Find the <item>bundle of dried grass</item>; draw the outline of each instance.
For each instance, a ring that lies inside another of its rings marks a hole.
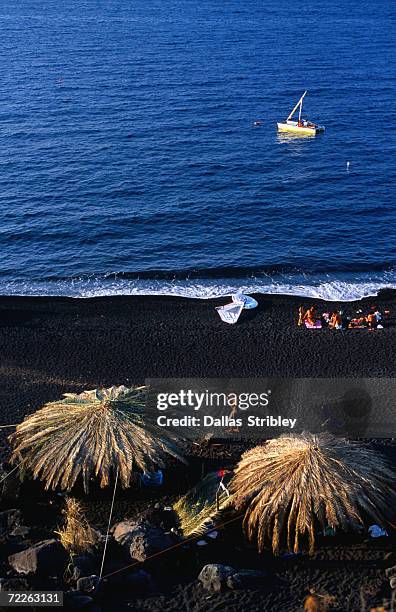
[[[79,501],[71,497],[65,499],[65,507],[62,512],[64,516],[64,525],[56,532],[59,536],[63,546],[71,555],[77,555],[89,552],[97,545],[100,539],[100,533],[91,528],[85,516]]]
[[[64,490],[71,490],[78,477],[82,477],[84,491],[88,491],[90,477],[98,477],[101,487],[107,486],[118,470],[123,489],[129,486],[134,467],[149,471],[165,466],[165,461],[169,455],[184,462],[177,439],[144,416],[146,387],[126,388],[122,386],[83,392],[79,394],[65,394],[63,400],[49,403],[35,413],[27,417],[16,429],[10,440],[14,448],[11,461],[18,464],[23,460],[23,465],[33,473],[33,477],[43,480],[47,489],[59,487]]]
[[[365,517],[383,525],[387,522],[387,509],[394,507],[396,496],[394,485],[395,475],[382,456],[367,446],[325,434],[316,435],[305,433],[301,435],[287,435],[271,440],[264,445],[255,447],[243,455],[230,486],[236,508],[245,510],[244,526],[250,539],[257,539],[259,551],[263,549],[268,541],[272,544],[272,549],[277,554],[282,546],[297,553],[308,539],[310,553],[314,550],[316,529],[328,526],[346,531],[355,529],[362,525]]]
[[[173,508],[178,518],[184,536],[196,535],[204,533],[217,518],[224,509],[230,507],[232,498],[228,497],[224,489],[219,489],[219,484],[220,480],[217,472],[213,472],[206,475],[200,482],[177,501]],[[224,475],[223,480],[223,484],[227,486],[232,474],[230,473]]]

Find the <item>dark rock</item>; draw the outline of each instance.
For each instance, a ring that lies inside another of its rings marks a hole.
[[[170,509],[161,509],[159,516],[160,526],[166,530],[172,530],[176,531],[177,523],[177,516],[171,507]]]
[[[233,567],[220,564],[208,564],[203,567],[198,577],[199,580],[205,589],[216,592],[226,590],[227,586],[227,582],[230,577],[237,572]]]
[[[94,557],[89,555],[78,555],[73,558],[73,561],[71,579],[74,581],[76,581],[80,578],[93,575],[97,571],[96,562]]]
[[[126,572],[126,565],[125,557],[115,559],[110,557],[110,555],[104,566],[104,572],[103,585],[109,585],[113,588],[123,584],[125,580]]]
[[[169,531],[173,527],[177,526],[178,522],[178,517],[172,507],[163,507],[160,503],[156,503],[154,506],[147,509],[138,516],[134,516],[134,522],[141,524],[145,523],[154,526],[160,527],[166,531]]]
[[[92,576],[78,578],[76,586],[78,591],[88,594],[93,594],[96,592],[100,582],[100,578],[95,575],[90,575]]]
[[[106,572],[108,576],[104,578],[101,584],[103,591],[110,594],[115,592],[127,595],[145,595],[158,591],[157,586],[151,575],[146,571],[142,569],[128,571],[125,565],[125,561],[119,563],[106,565]]]
[[[31,531],[29,527],[22,525],[14,527],[10,532],[10,535],[14,537],[23,538],[25,538],[29,536],[30,532]]]
[[[31,545],[31,541],[23,538],[17,538],[7,537],[3,536],[0,540],[1,544],[1,557],[4,561],[10,556],[19,552],[25,549]],[[11,574],[13,575],[16,573],[10,570]]]
[[[386,569],[385,572],[385,573],[387,577],[396,576],[396,565]]]
[[[0,578],[0,591],[28,591],[31,587],[29,581],[25,578]]]
[[[59,541],[54,539],[39,542],[29,548],[9,556],[8,561],[11,566],[17,573],[22,574],[55,575],[63,571],[67,560],[67,553]]]
[[[138,570],[124,576],[124,581],[123,585],[137,594],[141,595],[151,593],[156,591],[156,585],[151,575],[147,572],[141,569]]]
[[[252,570],[247,569],[245,570],[239,570],[235,573],[229,576],[228,577],[226,582],[228,589],[235,590],[249,588],[255,589],[261,587],[265,582],[267,575],[264,571]]]
[[[18,509],[10,509],[0,513],[0,534],[3,535],[7,534],[13,529],[17,527],[21,524],[22,520],[22,512]]]
[[[19,498],[21,486],[21,481],[19,475],[18,470],[12,471],[12,468],[8,468],[4,464],[0,464],[0,497],[4,500],[16,500]]]
[[[170,535],[164,532],[162,528],[128,520],[117,524],[113,529],[113,537],[123,548],[127,550],[130,557],[135,560],[144,562],[149,556],[169,547],[175,542]]]
[[[237,570],[229,566],[218,564],[210,564],[203,567],[198,577],[198,579],[207,590],[216,592],[228,589],[237,590],[247,588],[259,588],[263,586],[268,575],[264,571],[245,569]]]
[[[64,599],[64,603],[65,609],[84,609],[89,610],[92,612],[93,608],[93,599],[87,595],[83,595],[78,592],[74,591],[70,591],[65,594]]]

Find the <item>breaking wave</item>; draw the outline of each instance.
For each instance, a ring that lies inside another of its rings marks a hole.
[[[145,295],[174,296],[199,299],[212,299],[230,295],[239,291],[251,294],[284,295],[317,298],[329,301],[354,301],[365,297],[376,296],[381,289],[396,289],[396,269],[370,275],[366,273],[321,275],[317,274],[295,273],[254,274],[216,278],[164,277],[142,278],[115,273],[111,274],[86,276],[68,279],[54,279],[42,281],[14,281],[6,280],[0,281],[0,295],[36,296],[60,296],[78,298],[88,298],[109,296]]]

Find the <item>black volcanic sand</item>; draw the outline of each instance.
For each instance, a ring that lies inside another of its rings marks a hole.
[[[112,297],[88,299],[0,297],[0,425],[15,424],[50,400],[59,399],[63,393],[110,385],[143,383],[147,377],[395,377],[396,297],[395,292],[383,292],[380,296],[353,303],[341,304],[279,296],[257,296],[259,308],[243,312],[237,325],[231,327],[220,320],[214,307],[228,301],[224,299],[207,301],[165,297]],[[239,521],[219,531],[218,539],[202,549],[193,545],[186,558],[173,554],[169,561],[152,561],[149,569],[161,586],[161,593],[147,598],[104,605],[104,609],[167,611],[249,610],[298,611],[310,588],[333,597],[331,610],[361,610],[363,600],[367,608],[390,597],[389,583],[384,574],[384,569],[396,563],[395,539],[336,538],[320,542],[315,556],[277,560],[259,557],[243,537]],[[199,480],[203,472],[222,467],[232,467],[250,443],[217,445],[207,443],[200,445],[190,444],[188,469],[176,465],[165,473],[165,487],[155,490],[132,489],[117,492],[113,521],[146,514],[157,501],[166,506]],[[265,567],[283,580],[268,591],[243,591],[212,595],[201,588],[196,578],[202,566],[209,562],[222,562],[242,568]],[[367,312],[372,305],[391,312],[384,330],[308,330],[297,327],[298,306],[313,303],[322,311],[339,308],[352,315],[360,308]],[[27,482],[23,486],[19,504],[31,529],[32,542],[49,536],[61,521],[62,496],[44,493],[39,484]],[[93,489],[87,498],[77,488],[74,494],[84,500],[86,513],[93,525],[105,531],[112,492]],[[396,443],[390,439],[370,442],[396,466]],[[0,429],[2,458],[7,459],[9,450],[6,438],[12,429]],[[0,564],[2,574],[7,569],[4,557]]]

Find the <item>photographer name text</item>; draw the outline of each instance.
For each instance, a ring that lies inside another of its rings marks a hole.
[[[287,418],[280,416],[269,415],[264,417],[260,417],[251,415],[234,418],[226,415],[219,417],[214,417],[209,415],[205,415],[201,417],[186,415],[178,418],[161,415],[157,417],[157,424],[161,427],[184,427],[188,428],[209,427],[242,427],[242,426],[267,428],[274,427],[279,427],[292,429],[296,426],[297,419]]]

